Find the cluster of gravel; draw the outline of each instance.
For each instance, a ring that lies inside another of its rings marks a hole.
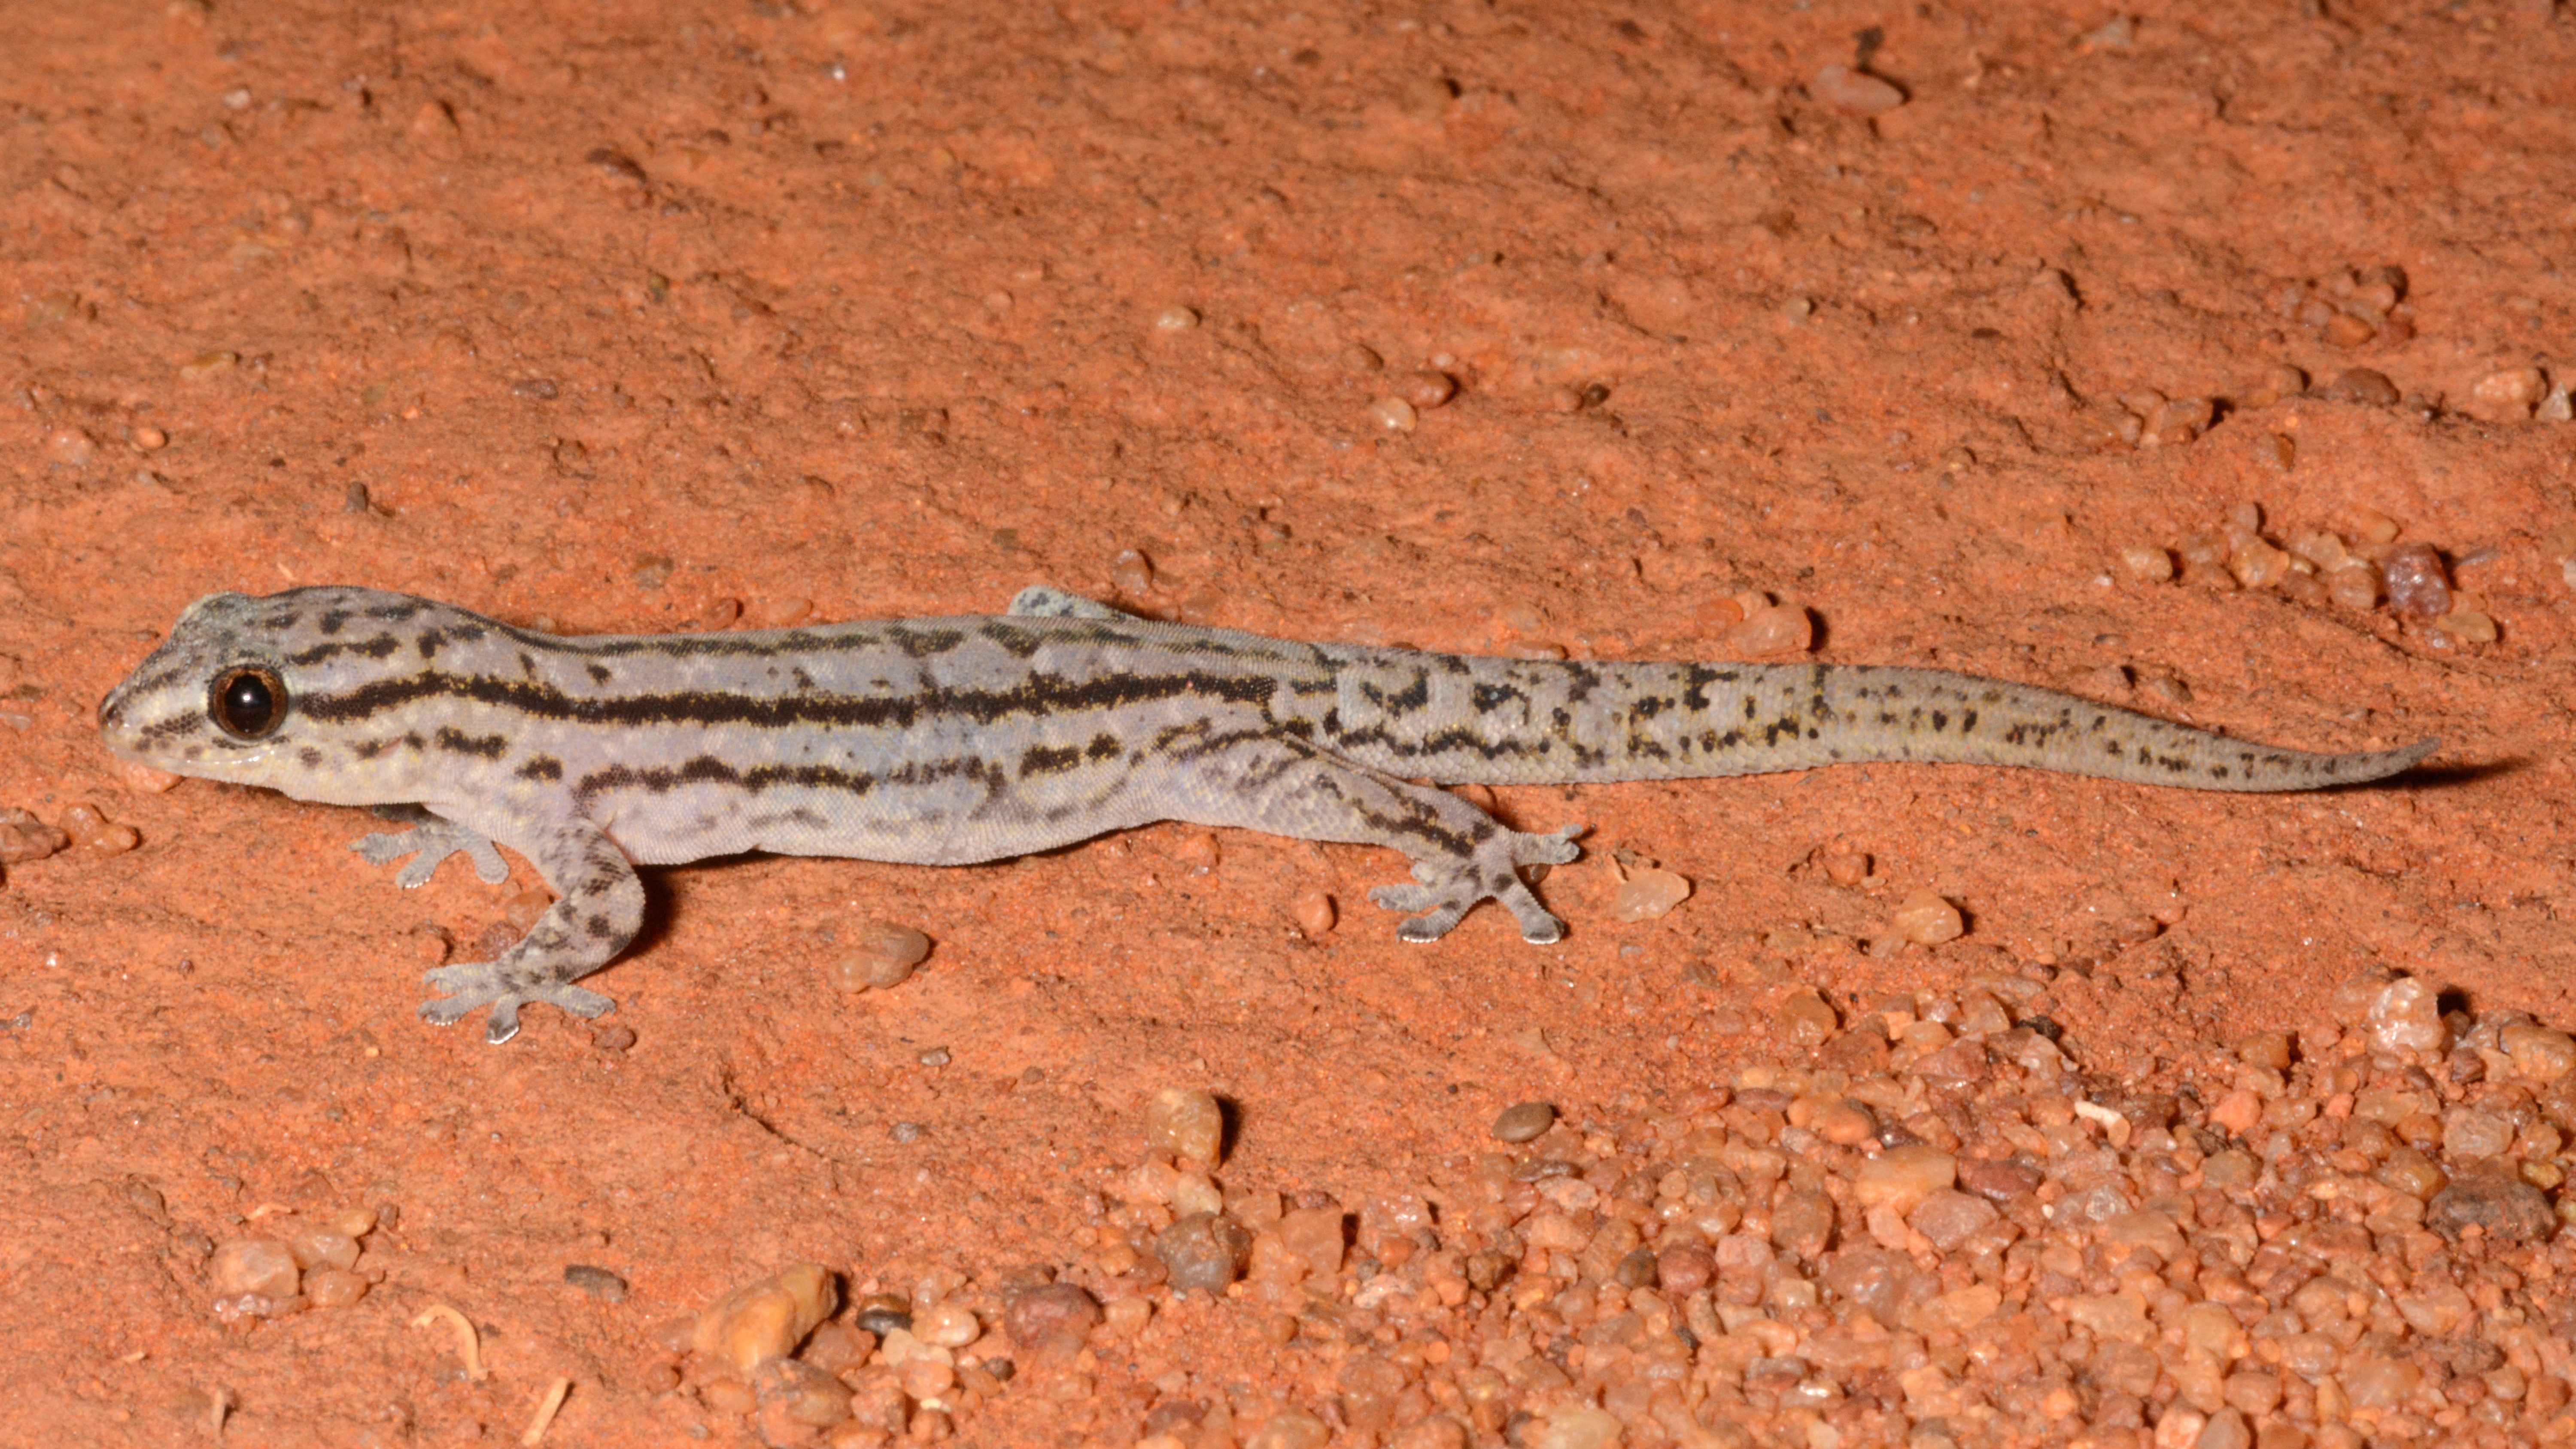
[[[2570,1394],[2576,1195],[2564,1189],[2576,1119],[2576,1039],[2512,1013],[2447,1013],[2434,985],[2373,970],[2342,985],[2313,1025],[2210,1047],[2160,1086],[2101,1081],[2067,1058],[2025,979],[1990,973],[1955,991],[1833,1006],[1802,990],[1780,1008],[1794,1062],[1753,1065],[1664,1109],[1611,1115],[1523,1102],[1416,1191],[1349,1201],[1221,1183],[1222,1109],[1203,1091],[1166,1091],[1147,1110],[1145,1155],[1101,1181],[1096,1228],[1057,1269],[945,1281],[877,1299],[872,1330],[826,1322],[791,1370],[736,1357],[748,1387],[698,1393],[744,1414],[795,1398],[757,1422],[769,1441],[868,1445],[977,1434],[977,1419],[1007,1394],[1094,1405],[1115,1360],[1150,1391],[1086,1437],[1172,1449],[1694,1446],[2074,1444],[2104,1449],[2296,1449],[2405,1443],[2533,1444],[2576,1438]],[[1254,1366],[1158,1332],[1168,1317],[1268,1350]]]

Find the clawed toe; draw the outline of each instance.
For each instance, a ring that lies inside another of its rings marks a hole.
[[[1515,861],[1520,864],[1568,864],[1580,857],[1580,847],[1573,842],[1589,828],[1578,823],[1547,834],[1522,834],[1515,837]]]
[[[1412,868],[1418,884],[1377,887],[1370,898],[1381,907],[1411,914],[1398,925],[1398,938],[1413,942],[1435,941],[1455,927],[1480,900],[1495,899],[1513,914],[1525,942],[1550,945],[1564,938],[1564,924],[1544,908],[1517,874],[1517,866],[1566,864],[1580,856],[1573,839],[1586,828],[1578,825],[1549,834],[1514,833],[1484,843],[1473,858],[1420,860]]]
[[[512,1039],[520,1029],[519,1008],[525,1004],[547,1003],[583,1019],[595,1018],[614,1008],[613,998],[566,983],[507,984],[493,962],[478,962],[435,968],[423,974],[425,983],[445,994],[418,1007],[421,1018],[438,1026],[454,1025],[480,1007],[490,1006],[486,1040],[496,1045]]]
[[[508,879],[508,866],[490,840],[452,822],[434,819],[404,831],[372,833],[353,842],[350,848],[371,864],[388,865],[407,856],[414,857],[395,877],[402,888],[417,888],[430,880],[444,860],[461,853],[469,859],[480,881],[495,885]]]

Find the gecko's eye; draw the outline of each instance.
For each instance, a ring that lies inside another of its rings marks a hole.
[[[287,709],[287,690],[277,673],[264,667],[245,666],[229,669],[216,676],[209,698],[209,712],[216,723],[228,734],[241,739],[258,739],[271,733],[283,722]]]

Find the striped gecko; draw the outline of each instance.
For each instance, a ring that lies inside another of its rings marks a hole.
[[[354,587],[304,587],[262,598],[224,592],[199,599],[98,711],[107,748],[128,761],[332,804],[419,807],[413,829],[365,836],[352,848],[414,887],[459,853],[490,883],[507,878],[496,842],[529,858],[559,898],[498,960],[436,967],[423,1017],[445,1025],[488,1005],[488,1040],[506,1042],[534,1001],[592,1018],[613,1002],[573,983],[611,962],[638,932],[645,896],[635,868],[756,850],[928,864],[987,862],[1166,819],[1394,848],[1411,858],[1414,883],[1375,889],[1406,941],[1436,941],[1483,899],[1500,901],[1530,943],[1556,942],[1563,929],[1522,880],[1519,867],[1573,861],[1581,825],[1539,834],[1510,829],[1458,795],[1418,781],[1502,785],[1730,776],[1856,761],[1964,761],[2220,791],[2300,790],[2390,776],[2425,759],[2437,740],[2377,753],[2311,754],[2245,743],[2053,691],[1920,668],[1518,660],[1303,642],[1135,618],[1054,589],[1027,589],[1003,616],[890,620],[743,633],[565,637],[514,627],[441,602]]]

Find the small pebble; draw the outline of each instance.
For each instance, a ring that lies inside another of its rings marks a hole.
[[[1551,1104],[1540,1101],[1528,1101],[1513,1105],[1498,1115],[1490,1129],[1491,1135],[1499,1141],[1515,1144],[1531,1141],[1543,1135],[1552,1128],[1556,1120],[1556,1110]]]
[[[207,1266],[208,1283],[218,1298],[238,1298],[247,1294],[278,1300],[297,1294],[301,1273],[287,1244],[269,1239],[234,1239],[217,1246]]]
[[[2472,385],[2470,412],[2487,421],[2517,421],[2529,419],[2538,405],[2548,394],[2547,380],[2539,369],[2527,366],[2499,369],[2481,377]]]
[[[1136,1295],[1111,1300],[1103,1309],[1104,1328],[1112,1335],[1123,1338],[1131,1338],[1142,1331],[1152,1315],[1153,1305],[1150,1300]]]
[[[1657,919],[1667,914],[1691,893],[1691,883],[1678,873],[1659,868],[1647,867],[1631,870],[1617,888],[1612,905],[1612,918],[1625,923]]]
[[[2380,562],[2391,608],[2399,617],[2420,623],[2428,623],[2451,611],[2451,591],[2446,568],[2439,552],[2429,544],[2420,542],[2401,545],[2390,550]]]
[[[2239,583],[2249,589],[2269,588],[2279,584],[2291,571],[2292,555],[2258,537],[2250,535],[2234,542],[2229,567]]]
[[[2329,400],[2392,408],[2400,401],[2400,394],[2394,385],[2385,375],[2371,369],[2355,368],[2340,373],[2320,391]]]
[[[2470,1226],[2481,1228],[2489,1242],[2508,1244],[2536,1241],[2557,1230],[2559,1220],[2545,1193],[2515,1178],[2482,1175],[2458,1178],[2431,1197],[2424,1214],[2424,1226],[2456,1241]]]
[[[1728,646],[1733,651],[1753,656],[1806,652],[1813,644],[1813,621],[1804,609],[1781,605],[1768,605],[1751,610],[1744,621],[1729,633]]]
[[[976,1342],[982,1335],[981,1325],[973,1311],[959,1304],[942,1303],[917,1316],[912,1332],[924,1343],[953,1350],[966,1347]]]
[[[1217,1213],[1199,1212],[1180,1217],[1155,1237],[1154,1251],[1168,1273],[1169,1284],[1175,1291],[1195,1287],[1219,1292],[1240,1277],[1252,1250],[1251,1235],[1240,1225]]]
[[[790,628],[811,617],[814,609],[812,601],[805,597],[767,595],[756,599],[745,608],[744,620],[757,629],[766,630]]]
[[[2325,586],[2333,602],[2341,607],[2357,611],[2373,610],[2380,600],[2382,581],[2379,569],[2368,561],[2356,559],[2327,571],[2325,578]]]
[[[2511,1061],[2517,1074],[2529,1080],[2544,1083],[2556,1082],[2576,1071],[2576,1040],[2567,1033],[2526,1023],[2506,1026],[2500,1034],[2500,1046]]]
[[[1930,1241],[1936,1249],[1946,1252],[1955,1250],[1972,1236],[1997,1222],[2002,1214],[1985,1198],[1949,1188],[1940,1188],[1928,1192],[1905,1218],[1907,1225]]]
[[[505,903],[504,919],[510,927],[523,934],[537,923],[552,908],[553,898],[543,890],[531,890],[516,894]]]
[[[308,1303],[314,1309],[328,1309],[354,1305],[365,1297],[372,1286],[367,1278],[355,1272],[333,1267],[324,1267],[308,1271],[303,1278],[303,1290]]]
[[[1189,874],[1204,875],[1213,871],[1220,862],[1221,854],[1219,845],[1213,833],[1194,831],[1181,836],[1174,846],[1173,854],[1176,862]]]
[[[109,822],[96,806],[79,802],[66,808],[61,817],[62,833],[67,836],[72,850],[90,856],[111,856],[131,851],[139,844],[139,836],[132,827]]]
[[[1200,325],[1201,317],[1195,309],[1181,305],[1171,305],[1165,307],[1155,315],[1154,324],[1157,330],[1168,332],[1180,332],[1194,329]]]
[[[283,1224],[282,1239],[298,1267],[304,1269],[327,1267],[345,1270],[354,1267],[360,1252],[359,1246],[352,1236],[320,1224]]]
[[[1871,1113],[1861,1104],[1845,1099],[1829,1103],[1815,1110],[1809,1123],[1810,1128],[1826,1140],[1840,1146],[1857,1147],[1876,1140],[1879,1128]]]
[[[1840,65],[1829,65],[1818,71],[1809,86],[1811,94],[1826,104],[1855,114],[1875,115],[1896,109],[1905,103],[1906,97],[1898,88],[1881,78]]]
[[[2295,567],[2279,581],[2278,589],[2285,598],[2310,607],[2323,607],[2332,599],[2326,587],[2313,573]]]
[[[2440,1054],[2448,1045],[2448,1027],[2439,1008],[2437,991],[2418,978],[2406,977],[2389,982],[2372,1001],[2365,1020],[2373,1045],[2387,1052],[2412,1051],[2428,1057]]]
[[[0,807],[0,865],[14,865],[42,859],[68,848],[70,837],[65,831],[45,824],[30,812],[12,807]]]
[[[1024,1290],[1009,1298],[1004,1315],[1004,1329],[1011,1342],[1023,1352],[1069,1352],[1079,1349],[1091,1330],[1103,1320],[1100,1303],[1076,1284],[1052,1284]]]
[[[2337,534],[2325,531],[2313,531],[2293,537],[2288,548],[2293,555],[2314,565],[2321,571],[2329,571],[2346,565],[2352,560],[2344,542]]]
[[[155,794],[165,792],[176,786],[183,777],[134,762],[125,762],[120,771],[120,777],[128,790],[134,793]]]
[[[899,1294],[880,1293],[863,1296],[854,1305],[853,1322],[857,1328],[882,1338],[896,1332],[910,1332],[914,1322],[911,1299]]]
[[[2274,1071],[2286,1070],[2292,1062],[2291,1041],[2287,1034],[2279,1032],[2266,1032],[2252,1035],[2240,1040],[2234,1049],[2234,1055],[2247,1065]]]
[[[806,1263],[731,1290],[705,1309],[692,1324],[691,1345],[697,1353],[747,1372],[765,1359],[787,1356],[838,1306],[839,1296],[835,1275],[820,1264]]]
[[[1386,396],[1372,403],[1368,409],[1370,420],[1383,430],[1394,432],[1410,432],[1416,429],[1419,414],[1413,404],[1398,396]]]
[[[834,988],[846,992],[889,989],[905,982],[930,952],[932,943],[924,933],[912,928],[878,920],[857,929],[841,953],[830,962],[829,977]]]
[[[1289,915],[1300,933],[1310,939],[1330,933],[1337,921],[1337,909],[1332,895],[1319,890],[1310,890],[1299,894],[1289,902]]]
[[[181,380],[189,382],[204,381],[229,370],[239,361],[238,354],[228,351],[216,350],[199,353],[178,369]]]
[[[2507,1119],[2490,1112],[2459,1108],[2451,1112],[2445,1120],[2441,1142],[2443,1152],[2455,1161],[2469,1161],[2499,1157],[2511,1147],[2516,1135],[2514,1125]]]
[[[1457,390],[1456,382],[1444,372],[1424,370],[1406,374],[1394,380],[1398,386],[1398,397],[1414,408],[1426,410],[1440,407],[1451,401]]]
[[[2176,575],[2171,555],[2164,548],[2145,545],[2123,547],[2120,555],[2123,565],[2134,579],[2144,582],[2164,582],[2170,580]]]
[[[1876,1158],[1866,1159],[1853,1171],[1852,1188],[1855,1200],[1865,1208],[1886,1205],[1894,1208],[1901,1214],[1911,1212],[1934,1192],[1954,1185],[1957,1175],[1957,1160],[1952,1154],[1926,1144],[1891,1148]]]
[[[1455,82],[1440,76],[1419,76],[1406,81],[1398,88],[1397,103],[1408,113],[1426,119],[1437,119],[1449,109],[1461,92]]]
[[[852,1325],[828,1322],[816,1329],[798,1356],[802,1360],[836,1375],[864,1367],[875,1354],[879,1344],[879,1336]]]
[[[628,1296],[629,1285],[623,1277],[608,1269],[587,1264],[567,1264],[563,1271],[563,1280],[567,1285],[611,1303],[624,1302]]]
[[[1129,549],[1116,554],[1110,565],[1110,575],[1113,588],[1119,593],[1129,598],[1138,598],[1152,592],[1155,582],[1155,571],[1149,558],[1140,551]]]
[[[1794,1046],[1817,1046],[1830,1038],[1839,1025],[1839,1020],[1833,1008],[1812,988],[1802,988],[1789,994],[1774,1013],[1775,1024],[1785,1040]]]
[[[851,1392],[835,1376],[814,1365],[796,1359],[780,1357],[759,1364],[751,1379],[761,1437],[770,1444],[803,1442],[796,1430],[812,1431],[837,1425],[851,1416]]]
[[[2434,627],[2441,632],[2468,643],[2486,644],[2495,642],[2499,636],[2496,624],[2491,617],[2483,612],[2474,610],[2457,610],[2444,614],[2434,621]]]
[[[1222,1107],[1211,1093],[1197,1089],[1166,1088],[1158,1091],[1146,1106],[1145,1119],[1148,1141],[1155,1147],[1211,1168],[1219,1164],[1224,1132]]]
[[[1244,1442],[1244,1449],[1323,1449],[1332,1439],[1331,1429],[1320,1419],[1303,1409],[1287,1409],[1273,1415],[1256,1428]],[[1540,1449],[1535,1444],[1529,1449]]]
[[[1958,939],[1965,931],[1963,917],[1955,906],[1937,894],[1919,891],[1908,895],[1899,905],[1891,917],[1891,928],[1906,940],[1925,945],[1939,944]]]
[[[1860,887],[1870,877],[1872,860],[1869,854],[1843,841],[1836,841],[1824,848],[1819,858],[1822,869],[1833,884],[1847,889]],[[2123,677],[2121,683],[2124,690],[2127,683]]]
[[[2078,45],[2090,49],[2127,49],[2135,43],[2136,19],[2121,13],[2091,30],[2084,32],[2077,37]]]

